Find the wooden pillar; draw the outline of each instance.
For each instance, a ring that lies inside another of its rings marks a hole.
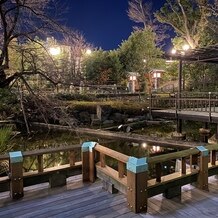
[[[21,151],[17,151],[15,152],[9,152],[10,162],[10,194],[11,198],[16,199],[22,198],[24,194],[23,189],[23,157]]]
[[[199,173],[198,177],[197,184],[199,188],[204,190],[208,190],[208,168],[209,154],[208,149],[207,149],[203,146],[197,146],[196,148],[201,152],[200,157],[199,169]]]
[[[181,107],[181,98],[182,84],[182,61],[180,58],[179,62],[178,77],[178,96],[177,94],[178,98],[178,108],[180,111]]]
[[[216,124],[216,130],[215,137],[218,142],[218,124]]]
[[[127,198],[128,206],[130,210],[136,213],[143,212],[143,211],[147,212],[147,197],[148,199],[147,192],[147,186],[148,168],[147,159],[145,158],[141,158],[139,159],[134,157],[130,157],[127,163]]]
[[[86,142],[82,144],[82,177],[83,181],[87,181],[94,182],[96,177],[95,163],[94,159],[95,155],[94,151],[94,147],[96,144],[96,142]]]
[[[182,84],[182,61],[180,58],[179,62],[178,73],[178,91],[177,98],[178,102],[177,105],[179,112],[181,109],[181,100]],[[182,120],[177,118],[177,133],[182,133]]]
[[[181,119],[177,119],[177,133],[182,133],[182,120]]]

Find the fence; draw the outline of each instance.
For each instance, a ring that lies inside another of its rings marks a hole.
[[[105,183],[108,190],[112,191],[116,189],[126,194],[129,208],[136,213],[144,211],[147,211],[147,203],[148,198],[158,194],[163,193],[165,197],[170,198],[181,194],[181,186],[191,183],[196,182],[198,188],[205,190],[208,190],[208,176],[214,175],[218,173],[218,163],[216,157],[216,153],[218,149],[218,145],[203,146],[199,146],[195,148],[168,154],[161,155],[156,157],[140,158],[130,157],[95,143],[96,142],[88,142],[83,144],[82,150],[83,152],[83,180],[94,182],[96,177],[96,176],[102,179]],[[181,170],[178,172],[173,172],[162,177],[162,164],[167,161],[175,160],[177,159],[181,159]],[[108,156],[118,162],[117,169],[108,166],[104,158]],[[155,169],[155,178],[149,178],[148,174],[148,170],[151,165],[153,165]]]

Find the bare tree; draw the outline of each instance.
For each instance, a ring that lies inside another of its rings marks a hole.
[[[130,0],[129,2],[128,15],[131,20],[138,24],[142,24],[142,26],[140,27],[138,26],[133,28],[138,29],[142,28],[145,29],[149,28],[152,29],[156,34],[156,40],[157,44],[163,44],[164,39],[168,37],[168,34],[166,34],[167,29],[166,25],[164,25],[160,23],[159,24],[156,18],[155,20],[152,10],[152,3],[150,2],[146,2],[145,4],[144,0]]]
[[[6,74],[5,69],[9,69],[9,61],[10,61],[8,52],[11,42],[15,39],[20,43],[21,43],[28,39],[30,40],[34,40],[35,36],[44,34],[48,35],[55,31],[60,30],[58,31],[62,32],[66,30],[60,26],[55,18],[56,10],[55,12],[56,7],[53,0],[0,0],[0,33],[1,39],[0,47],[1,51],[0,58],[0,87],[4,87],[9,85],[13,80],[19,76],[19,73],[17,72],[9,76]],[[49,16],[52,10],[52,20]]]
[[[211,19],[214,19],[214,15],[209,11],[212,10],[216,13],[217,7],[217,0],[210,1],[208,0],[166,0],[165,5],[155,14],[158,20],[163,23],[170,25],[174,29],[178,36],[182,37],[190,46],[192,48],[198,47],[201,41],[202,37],[206,34],[211,23]]]
[[[75,83],[77,83],[80,79],[81,81],[82,73],[83,58],[87,49],[91,49],[93,47],[91,44],[87,43],[83,35],[76,31],[71,32],[71,34],[64,34],[64,38],[63,43],[68,48],[69,56],[69,68],[70,68],[68,73],[70,77],[70,82]]]
[[[59,1],[49,0],[0,0],[0,51],[0,88],[8,87],[9,85],[13,85],[18,88],[20,95],[18,95],[22,107],[23,115],[27,129],[28,131],[28,119],[34,117],[34,114],[41,115],[45,122],[49,122],[49,119],[60,120],[60,117],[68,117],[63,110],[62,112],[62,107],[58,107],[57,101],[51,101],[41,92],[34,92],[28,79],[29,76],[38,74],[55,85],[59,82],[59,77],[53,69],[48,71],[45,65],[50,61],[52,66],[55,66],[55,62],[52,63],[53,59],[49,53],[45,44],[36,39],[36,36],[43,38],[52,36],[54,34],[68,34],[76,40],[78,34],[59,24],[57,10]],[[19,66],[12,69],[10,69],[12,65],[10,63],[13,57],[10,54],[10,50],[18,52],[17,61]],[[32,96],[25,95],[24,94],[29,93]]]

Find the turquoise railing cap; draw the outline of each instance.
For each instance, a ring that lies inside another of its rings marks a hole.
[[[134,173],[138,173],[148,171],[148,169],[147,158],[141,158],[129,157],[127,164],[127,170],[128,170]]]
[[[94,147],[97,143],[97,142],[90,141],[88,142],[84,142],[82,145],[82,152],[84,152],[88,151],[92,152],[92,151]]]
[[[15,151],[13,152],[9,152],[10,162],[13,163],[18,163],[23,162],[23,157],[21,151]]]
[[[209,154],[208,148],[207,150],[204,146],[198,146],[196,147],[201,153],[202,151],[203,156],[208,156]]]

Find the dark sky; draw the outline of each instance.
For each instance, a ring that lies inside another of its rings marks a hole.
[[[84,35],[88,42],[92,43],[96,47],[100,47],[105,50],[109,50],[116,49],[121,44],[122,40],[126,40],[132,32],[132,26],[135,24],[131,21],[130,21],[127,15],[128,5],[128,0],[60,0],[67,3],[68,8],[66,24],[71,27],[80,31]],[[164,4],[165,0],[153,0],[153,5],[155,9],[158,9]]]

